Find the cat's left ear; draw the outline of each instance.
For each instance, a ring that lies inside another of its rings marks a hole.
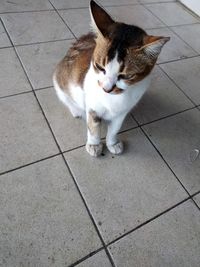
[[[92,27],[96,33],[100,33],[101,34],[105,37],[108,35],[108,30],[109,26],[115,23],[115,22],[108,13],[95,2],[96,1],[91,0],[90,3],[90,11],[92,23]]]
[[[170,37],[154,36],[150,36],[148,35],[144,37],[144,45],[139,49],[142,49],[143,53],[144,53],[148,56],[153,59],[157,59],[158,55],[160,54],[161,50],[165,43],[169,41],[170,39]]]

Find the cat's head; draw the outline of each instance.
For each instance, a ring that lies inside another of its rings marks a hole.
[[[121,93],[132,85],[144,79],[151,71],[154,66],[163,46],[171,38],[167,37],[155,36],[150,36],[142,29],[136,26],[126,24],[114,21],[109,14],[92,0],[90,3],[90,10],[92,23],[92,27],[96,34],[96,45],[92,60],[93,67],[97,75],[97,79],[100,87],[107,93]]]

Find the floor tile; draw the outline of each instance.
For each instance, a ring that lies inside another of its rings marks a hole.
[[[119,6],[133,4],[138,4],[139,2],[139,0],[99,0],[98,2],[104,6],[114,6],[121,5]]]
[[[170,37],[170,41],[165,45],[160,54],[157,62],[160,63],[173,60],[185,58],[193,56],[198,54],[195,51],[183,41],[175,34],[170,30],[166,28],[161,28],[163,29],[152,29],[147,31],[148,33],[149,34],[157,36],[163,36]]]
[[[17,47],[17,51],[21,59],[34,89],[52,86],[52,75],[55,68],[58,63],[65,55],[73,40],[68,40],[66,41],[61,41],[46,43],[32,45],[24,46]]]
[[[130,267],[128,266],[149,267],[161,266],[164,267],[183,267],[189,266],[198,267],[200,259],[199,249],[200,243],[200,227],[199,222],[200,218],[200,214],[196,206],[190,201],[188,201],[165,214],[134,232],[110,246],[110,250],[113,256],[117,266]]]
[[[99,266],[104,267],[110,267],[112,266],[108,259],[108,258],[105,252],[103,251],[102,251],[98,253],[81,263],[76,266],[79,267],[101,267]]]
[[[6,0],[1,0],[0,11],[0,13],[7,12],[14,12],[25,11],[29,11],[44,10],[53,9],[52,5],[50,4],[48,0],[19,0],[14,0],[10,1]]]
[[[197,108],[193,110],[187,111],[166,119],[144,126],[145,130],[172,169],[184,185],[189,191],[192,194],[200,190],[200,181],[199,177],[200,169],[200,160],[198,157],[195,161],[195,149],[199,149],[200,145],[199,133],[200,131],[200,112]]]
[[[121,21],[130,24],[134,24],[139,26],[145,29],[160,27],[164,26],[162,22],[154,16],[151,13],[151,12],[146,9],[142,6],[138,5],[134,5],[130,6],[126,6],[112,7],[107,7],[106,9],[117,21]],[[144,19],[145,17],[145,21]]]
[[[178,0],[139,0],[140,3],[155,3],[168,2],[175,2]]]
[[[61,0],[51,0],[51,2],[57,10],[58,9],[63,9],[78,8],[89,7],[89,1],[87,0],[75,0],[71,1]]]
[[[14,48],[7,48],[3,49],[0,49],[0,61],[2,66],[0,69],[0,97],[6,96],[18,93],[27,91],[31,91],[31,88],[28,82],[24,72],[16,55],[13,49]]]
[[[102,246],[84,206],[71,178],[62,158],[60,157],[55,157],[4,175],[0,177],[0,215],[0,229],[1,233],[0,250],[0,264],[2,261],[4,267],[17,266],[15,267],[28,266],[32,267],[67,266]]]
[[[170,26],[177,25],[190,24],[198,22],[198,19],[196,18],[187,11],[183,7],[181,4],[175,3],[157,3],[159,4],[146,5],[147,8],[154,14],[163,21],[166,25]]]
[[[160,65],[163,70],[169,75],[182,90],[197,104],[200,104],[200,92],[199,88],[200,78],[200,57],[197,57],[193,58],[185,59],[183,60]]]
[[[88,33],[91,29],[91,25],[90,27],[91,22],[89,10],[90,9],[87,8],[83,9],[75,9],[63,10],[59,10],[59,14],[60,14],[76,37],[80,37],[82,35]],[[81,23],[77,23],[77,21],[81,21]]]
[[[24,44],[41,42],[57,40],[65,39],[69,39],[73,37],[71,33],[58,15],[55,11],[45,11],[41,12],[37,12],[19,13],[3,14],[2,19],[9,33],[14,44],[18,45],[20,44]],[[51,25],[51,27],[48,26]]]
[[[194,106],[192,103],[173,83],[162,71],[159,67],[156,67],[152,74],[152,81],[150,87],[142,99],[139,103],[135,108],[132,113],[136,119],[140,124],[146,123],[172,114],[186,109]]]
[[[51,134],[48,128],[37,103],[32,93],[15,96],[0,100],[0,113],[4,115],[0,117],[1,132],[0,155],[0,172],[6,171],[40,159],[58,153],[58,150]]]
[[[133,130],[120,135],[126,146],[124,154],[120,156],[113,156],[107,150],[104,157],[97,158],[93,158],[86,152],[84,147],[80,149],[66,153],[65,156],[72,172],[81,190],[106,242],[108,242],[116,238],[173,205],[187,196],[180,185],[169,170],[148,141],[139,130]]]
[[[77,147],[86,143],[86,138],[87,134],[86,133],[87,129],[85,121],[81,119],[75,119],[68,110],[59,100],[53,88],[49,89],[36,91],[36,93],[43,108],[47,118],[54,132],[62,151],[65,151]],[[137,126],[134,120],[129,115],[123,124],[122,130],[126,130]],[[105,137],[106,132],[106,128],[104,124],[102,131],[102,137]]]
[[[187,43],[196,51],[199,53],[200,53],[200,38],[197,37],[200,36],[200,24],[193,24],[191,25],[186,25],[182,26],[172,27],[173,32],[174,31]]]
[[[194,197],[194,199],[195,201],[199,207],[200,209],[200,193],[198,194]]]
[[[7,35],[7,33],[6,33],[4,28],[0,20],[0,47],[6,47],[11,46],[11,44]]]

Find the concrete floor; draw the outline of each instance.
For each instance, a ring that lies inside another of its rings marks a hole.
[[[180,267],[200,267],[200,157],[198,153],[200,143],[200,20],[173,0],[98,0],[113,16],[124,22],[136,24],[146,29],[150,34],[171,36],[171,41],[165,46],[155,68],[152,84],[147,94],[126,120],[120,134],[125,143],[125,153],[120,156],[113,156],[105,148],[104,155],[98,159],[89,157],[85,150],[86,127],[83,121],[72,118],[68,111],[58,100],[52,87],[51,76],[57,62],[63,57],[74,38],[88,31],[89,21],[88,0],[11,0],[0,0],[0,7],[0,134],[1,138],[0,149],[0,267],[48,267],[52,266],[105,267],[113,266],[124,267]]]

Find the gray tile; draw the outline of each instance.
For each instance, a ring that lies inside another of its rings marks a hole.
[[[90,24],[91,22],[89,10],[88,8],[84,9],[75,9],[63,10],[59,10],[59,13],[65,21],[76,37],[79,37],[84,34],[85,34],[92,29],[91,28]],[[81,22],[82,23],[77,23],[77,21]]]
[[[196,51],[199,53],[200,53],[200,37],[199,39],[200,33],[200,24],[191,24],[193,25],[188,25],[182,26],[172,27],[173,32],[174,31],[187,43]]]
[[[102,251],[98,253],[81,263],[76,266],[79,267],[110,267],[112,266],[108,259],[108,258],[105,252],[103,251]]]
[[[57,139],[62,150],[63,151],[74,148],[81,145],[84,145],[86,141],[86,133],[87,129],[86,124],[84,120],[78,119],[73,118],[71,114],[65,106],[59,101],[53,88],[49,89],[36,91],[36,93],[43,108]],[[137,126],[134,120],[129,115],[123,124],[122,130],[126,130]],[[102,137],[105,137],[106,132],[106,128],[104,124],[102,131]]]
[[[65,156],[72,172],[75,177],[99,228],[105,241],[108,242],[130,230],[173,205],[187,196],[180,185],[169,170],[148,141],[139,130],[133,130],[120,135],[126,146],[124,154],[120,156],[114,156],[106,151],[105,156],[95,159],[90,156],[83,148],[66,153]]]
[[[29,11],[44,10],[53,9],[52,5],[50,4],[48,0],[19,0],[14,0],[10,1],[6,0],[1,0],[0,11],[0,13],[7,12],[14,12],[25,11]]]
[[[52,75],[55,68],[58,63],[65,55],[72,41],[70,39],[66,41],[61,41],[46,43],[32,45],[24,46],[17,47],[17,51],[22,61],[34,89],[40,88],[47,87],[52,85]]]
[[[165,45],[161,52],[158,59],[158,63],[162,63],[168,61],[185,58],[196,55],[198,54],[175,34],[170,30],[166,28],[161,28],[163,29],[152,29],[147,31],[149,34],[157,36],[164,36],[168,37],[169,36],[171,38],[169,42]]]
[[[149,267],[161,266],[164,267],[184,267],[188,266],[198,267],[200,260],[199,248],[200,244],[200,214],[196,206],[190,201],[188,201],[165,214],[139,229],[117,242],[110,246],[110,250],[113,256],[117,266],[130,267],[128,266]]]
[[[194,197],[194,199],[195,201],[199,207],[200,209],[200,193],[198,194]]]
[[[71,1],[61,0],[51,0],[51,1],[55,8],[59,9],[63,9],[78,8],[89,7],[89,0],[75,0]]]
[[[16,55],[13,49],[14,48],[6,48],[4,49],[0,49],[0,60],[1,64],[0,73],[0,97],[22,92],[28,91],[32,90],[28,82],[24,72]]]
[[[151,12],[146,9],[142,6],[138,5],[131,5],[133,6],[129,6],[109,7],[105,9],[118,21],[121,21],[130,24],[134,24],[146,29],[160,27],[164,26],[162,22],[154,16],[151,13]]]
[[[24,44],[42,42],[55,40],[68,39],[73,37],[71,33],[58,15],[55,11],[44,11],[42,12],[37,12],[19,13],[3,14],[2,19],[9,33],[14,44]]]
[[[185,59],[183,60],[160,65],[163,70],[169,75],[182,90],[197,104],[200,104],[200,92],[199,88],[200,78],[200,57],[197,57],[193,58]]]
[[[40,159],[58,153],[58,150],[51,134],[48,128],[37,103],[32,93],[28,93],[21,95],[15,96],[0,100],[0,114],[4,114],[0,118],[1,131],[0,154],[0,172],[6,171]]]
[[[175,2],[178,0],[139,0],[140,3],[145,3],[143,4],[152,3],[156,3],[169,2]]]
[[[74,185],[67,169],[61,157],[55,157],[1,176],[0,181],[0,230],[1,234],[0,247],[0,265],[5,267],[16,266],[14,267],[29,266],[31,267],[68,266],[101,246],[101,244],[88,215],[79,195]]]
[[[152,77],[152,81],[150,87],[142,99],[139,103],[135,108],[132,113],[136,119],[140,124],[146,123],[172,114],[186,109],[194,106],[192,103],[174,84],[162,71],[158,66],[153,70]]]
[[[145,130],[156,146],[170,166],[175,173],[187,189],[192,194],[200,190],[200,181],[199,177],[200,169],[200,161],[198,157],[195,161],[195,149],[200,149],[200,141],[199,137],[200,127],[200,112],[197,108],[193,110],[187,111],[166,119],[144,126]]]
[[[104,6],[115,6],[120,5],[120,6],[124,5],[133,4],[138,4],[139,2],[139,0],[98,0],[98,2]]]
[[[6,47],[11,46],[11,44],[6,32],[5,31],[5,30],[0,20],[0,47]]]
[[[182,5],[177,3],[157,3],[159,4],[146,5],[147,8],[154,14],[163,21],[166,25],[171,26],[187,24],[190,24],[198,22],[198,20],[185,9],[184,9]]]

